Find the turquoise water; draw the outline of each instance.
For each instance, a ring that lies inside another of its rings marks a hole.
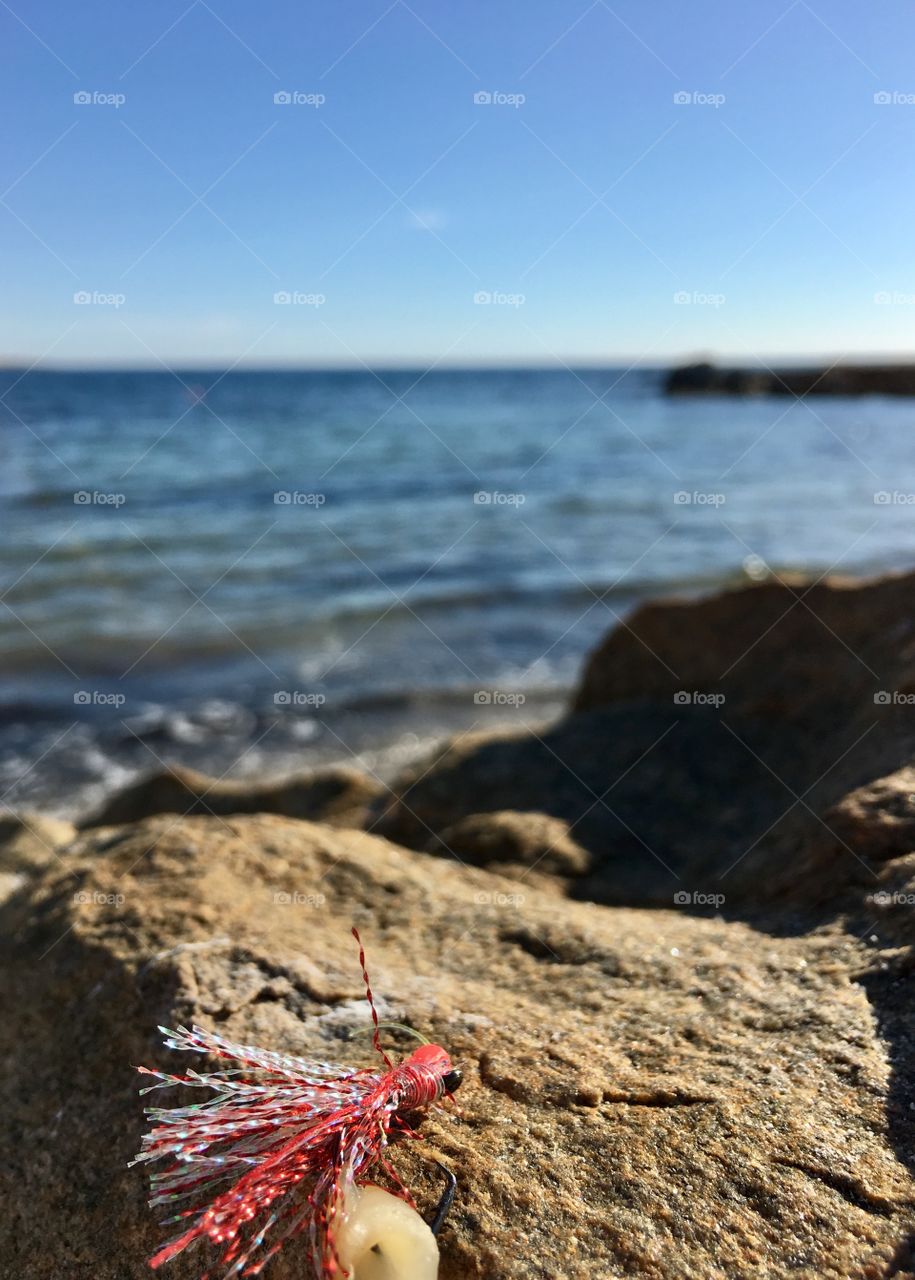
[[[909,566],[915,558],[914,506],[907,504],[915,404],[905,400],[664,399],[657,370],[572,371],[288,372],[0,373],[1,494],[5,533],[0,550],[0,785],[6,804],[31,802],[68,812],[158,760],[182,760],[219,772],[264,772],[361,751],[379,767],[448,728],[548,712],[560,705],[588,649],[639,599],[673,591],[698,592],[776,568],[865,572]]]

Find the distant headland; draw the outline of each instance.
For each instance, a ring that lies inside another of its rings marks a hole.
[[[791,396],[824,395],[871,395],[915,396],[915,363],[875,364],[851,364],[839,363],[829,366],[775,370],[764,368],[722,368],[710,362],[699,362],[676,367],[667,374],[663,389],[667,395],[712,394],[744,396],[753,395],[787,395]]]

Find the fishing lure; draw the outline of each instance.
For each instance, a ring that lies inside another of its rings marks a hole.
[[[174,1075],[139,1066],[139,1072],[159,1080],[141,1092],[182,1084],[212,1090],[214,1095],[199,1104],[172,1109],[148,1107],[146,1114],[153,1123],[133,1164],[165,1160],[166,1166],[151,1172],[151,1204],[176,1210],[166,1221],[185,1225],[182,1231],[148,1260],[155,1270],[200,1240],[217,1247],[224,1278],[259,1275],[269,1260],[292,1238],[307,1232],[316,1280],[346,1275],[335,1248],[335,1227],[348,1189],[365,1183],[372,1168],[381,1167],[393,1181],[399,1195],[415,1208],[412,1197],[383,1154],[390,1141],[419,1136],[406,1120],[410,1112],[422,1111],[454,1092],[463,1078],[441,1046],[424,1042],[395,1067],[381,1046],[379,1024],[359,933],[353,928],[373,1026],[373,1046],[384,1062],[384,1070],[354,1069],[235,1043],[197,1027],[163,1031],[169,1048],[210,1054],[238,1065],[215,1073]],[[453,1196],[454,1178],[449,1172],[450,1183],[431,1228],[436,1231]]]

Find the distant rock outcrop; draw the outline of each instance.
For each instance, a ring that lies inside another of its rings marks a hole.
[[[792,368],[779,370],[723,368],[708,362],[698,362],[674,368],[669,372],[663,384],[666,394],[785,395],[791,396],[824,395],[878,395],[915,396],[915,364],[875,365],[840,364],[802,369]]]

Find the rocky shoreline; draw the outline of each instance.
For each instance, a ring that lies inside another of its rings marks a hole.
[[[458,1200],[442,1237],[442,1280],[538,1277],[898,1277],[915,1274],[915,926],[915,573],[867,582],[776,580],[696,601],[644,605],[591,654],[571,707],[555,724],[456,737],[390,783],[343,766],[253,786],[173,769],[116,794],[80,828],[26,813],[0,823],[0,880],[4,893],[4,1114],[8,1125],[2,1271],[28,1277],[140,1278],[159,1235],[138,1171],[126,1169],[143,1125],[132,1064],[165,1060],[156,1025],[197,1020],[229,1035],[350,1062],[365,1061],[365,1011],[348,928],[363,930],[384,1016],[417,1026],[443,1043],[465,1070],[459,1111],[436,1112],[423,1128],[427,1141],[395,1156],[422,1205],[437,1194],[423,1151],[437,1153],[459,1176]],[[302,1275],[292,1250],[268,1275]],[[187,1280],[201,1268],[181,1259],[168,1274]]]

